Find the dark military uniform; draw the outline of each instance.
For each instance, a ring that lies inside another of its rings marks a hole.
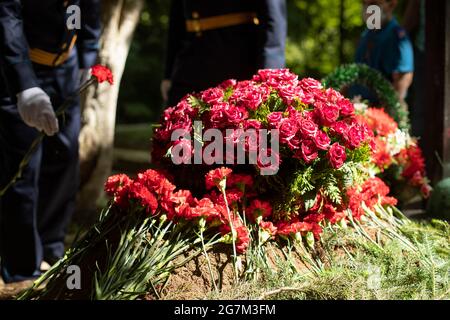
[[[15,173],[21,160],[38,134],[37,130],[26,125],[20,118],[16,104],[16,94],[32,87],[40,87],[49,95],[55,109],[60,106],[65,99],[76,91],[79,85],[79,69],[91,67],[96,59],[100,29],[100,0],[76,0],[72,1],[54,0],[1,0],[0,5],[0,65],[1,69],[0,84],[0,187],[5,186]],[[0,200],[0,242],[1,270],[2,276],[6,282],[18,281],[39,275],[39,268],[43,259],[51,263],[63,255],[65,231],[73,211],[78,183],[78,137],[80,129],[80,108],[78,100],[68,108],[64,118],[59,119],[60,131],[54,136],[44,138],[43,142],[24,171],[21,178]],[[68,30],[66,23],[71,13],[67,8],[77,4],[81,10],[81,30]]]
[[[260,68],[282,68],[285,64],[285,44],[287,33],[286,8],[285,0],[173,0],[171,7],[165,78],[172,80],[172,87],[169,96],[169,104],[174,104],[186,94],[195,91],[199,91],[218,84],[226,79],[233,78],[239,80],[249,79]]]

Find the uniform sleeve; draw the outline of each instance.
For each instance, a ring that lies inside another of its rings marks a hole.
[[[29,58],[28,45],[23,29],[22,13],[22,9],[20,0],[0,0],[0,65],[8,87],[9,93],[13,99],[16,94],[27,89],[38,86],[38,82]]]
[[[260,0],[259,17],[262,29],[263,27],[262,59],[260,67],[263,68],[283,68],[285,65],[285,49],[287,34],[287,17],[286,0]]]
[[[182,0],[172,0],[171,2],[169,18],[169,26],[167,42],[166,49],[165,68],[164,75],[165,79],[170,79],[172,75],[173,68],[175,61],[176,57],[181,49],[183,40],[186,35],[185,19],[183,11],[183,5]]]
[[[85,69],[89,68],[95,64],[97,57],[99,46],[99,40],[101,33],[101,15],[100,6],[101,0],[80,0],[81,18],[81,28],[78,32],[77,46],[80,68]]]
[[[397,35],[394,51],[395,53],[392,57],[390,69],[392,73],[398,72],[399,73],[406,73],[414,71],[414,65],[413,48],[408,36],[405,34],[405,31],[399,31],[399,35]]]

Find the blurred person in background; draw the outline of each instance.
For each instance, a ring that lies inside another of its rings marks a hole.
[[[399,24],[393,13],[398,3],[397,0],[363,0],[363,17],[366,24],[371,15],[368,12],[367,7],[375,5],[381,9],[381,29],[367,29],[363,32],[358,45],[356,53],[355,62],[365,64],[372,68],[381,72],[392,84],[401,102],[405,104],[405,99],[413,79],[414,65],[414,58],[412,45],[406,31]],[[349,93],[350,97],[360,95],[363,99],[376,104],[377,100],[373,93],[361,86],[355,86],[350,89]]]
[[[425,129],[425,109],[426,105],[425,98],[425,43],[425,0],[409,0],[404,17],[403,25],[406,31],[412,36],[414,52],[414,77],[408,100],[413,135],[419,137],[423,137]]]
[[[0,188],[6,186],[18,170],[21,161],[40,132],[44,132],[46,136],[23,171],[21,178],[0,198],[0,256],[1,275],[6,284],[35,278],[64,255],[64,240],[68,223],[74,210],[76,193],[78,188],[78,138],[81,124],[79,100],[74,101],[59,120],[54,112],[67,98],[78,90],[82,77],[96,61],[100,31],[100,0],[73,0],[69,1],[51,0],[0,0]],[[72,29],[69,19],[79,19]]]
[[[172,0],[171,7],[165,71],[164,79],[161,84],[161,91],[163,98],[168,105],[174,105],[188,93],[200,91],[216,85],[227,79],[234,79],[241,80],[250,79],[259,69],[268,68],[283,68],[285,64],[285,44],[287,33],[286,0]]]

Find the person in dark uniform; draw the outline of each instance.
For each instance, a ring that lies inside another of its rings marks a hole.
[[[397,0],[363,0],[365,13],[368,6],[375,5],[379,6],[381,10],[381,29],[366,29],[363,33],[359,42],[356,54],[355,61],[359,63],[363,63],[381,72],[392,84],[401,102],[403,102],[407,95],[408,89],[412,83],[414,67],[414,56],[411,42],[406,32],[397,21],[393,14],[397,4]],[[371,102],[376,103],[376,99],[373,93],[358,86],[354,86],[350,91],[352,95],[360,95]]]
[[[61,119],[56,118],[55,111],[67,97],[76,92],[79,87],[81,70],[88,70],[96,61],[100,31],[100,0],[39,0],[0,0],[0,182],[1,189],[11,180],[25,154],[41,130],[47,135],[23,172],[22,176],[0,199],[0,252],[1,276],[6,283],[32,279],[40,275],[42,262],[54,263],[64,255],[64,239],[67,226],[73,211],[78,183],[78,139],[80,128],[80,101],[73,102]],[[67,22],[74,17],[73,5],[80,9],[81,28],[72,30]]]
[[[285,64],[285,44],[287,33],[286,0],[172,0],[171,7],[165,73],[165,80],[162,81],[161,90],[164,100],[170,105],[174,105],[188,93],[201,91],[230,78],[240,80],[250,79],[261,68],[283,68]]]

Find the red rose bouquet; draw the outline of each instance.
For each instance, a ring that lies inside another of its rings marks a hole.
[[[361,203],[365,201],[367,208],[372,208],[377,204],[395,204],[396,200],[388,197],[389,189],[380,179],[370,179],[369,164],[372,158],[373,140],[374,134],[367,123],[359,121],[352,103],[335,90],[323,88],[320,82],[309,78],[299,80],[297,76],[287,70],[262,70],[249,81],[240,81],[229,80],[217,86],[196,94],[188,95],[175,106],[165,110],[160,126],[155,129],[152,157],[153,162],[173,174],[177,185],[189,189],[197,196],[203,196],[207,190],[196,182],[199,174],[204,175],[215,166],[225,165],[252,181],[250,194],[266,200],[267,204],[253,201],[251,197],[233,189],[226,191],[226,198],[231,197],[229,204],[231,210],[244,221],[254,222],[268,230],[270,236],[293,237],[313,235],[318,240],[324,223],[337,223],[352,214],[355,219],[363,214]],[[222,144],[232,144],[224,153],[218,148],[214,149],[213,156],[207,154],[215,142],[210,139],[202,139],[202,132],[215,129]],[[255,150],[265,150],[276,161],[270,164],[264,163],[257,154],[257,161],[251,162],[251,153]],[[264,145],[264,134],[268,140],[276,135],[278,146],[274,148]],[[242,165],[234,151],[242,147],[246,162]],[[181,160],[174,164],[174,150],[183,150]],[[245,133],[250,129],[264,133],[253,138]],[[249,211],[261,213],[260,219],[255,219]],[[216,197],[207,196],[216,204],[223,201]],[[262,172],[269,167],[276,168],[268,175]],[[374,190],[366,187],[371,184],[378,186]],[[198,123],[201,130],[195,130]]]

